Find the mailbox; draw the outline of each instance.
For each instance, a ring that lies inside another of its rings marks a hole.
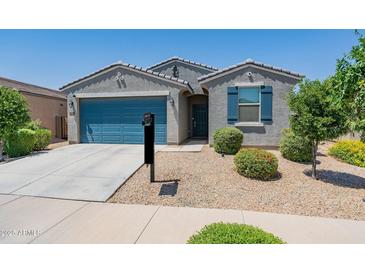
[[[144,116],[144,121],[143,119],[142,124],[144,127],[144,163],[150,165],[150,181],[153,182],[154,180],[154,153],[155,133],[154,114],[150,113],[145,113]]]

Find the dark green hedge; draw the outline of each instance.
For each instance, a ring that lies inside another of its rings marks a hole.
[[[232,127],[225,127],[227,128],[222,128],[217,130],[214,134],[213,139],[214,137],[214,148],[217,153],[226,154],[236,154],[237,152],[241,147],[243,140],[243,134],[239,129]]]
[[[5,144],[5,150],[6,154],[10,157],[17,157],[27,155],[31,153],[33,149],[35,141],[35,133],[33,130],[27,129],[20,129],[6,137]]]
[[[269,152],[262,149],[249,148],[247,149],[242,149],[235,155],[234,162],[238,173],[246,177],[251,178],[262,180],[268,180],[272,178],[277,174],[278,164],[278,160],[275,155]]]
[[[51,140],[51,131],[47,129],[38,129],[34,131],[35,133],[34,138],[35,136],[35,141],[34,145],[33,150],[38,151],[43,150],[50,144]]]
[[[297,162],[310,162],[312,157],[312,147],[310,142],[306,140],[301,137],[297,136],[289,129],[284,129],[281,134],[280,147],[280,151],[283,157],[289,160]]]

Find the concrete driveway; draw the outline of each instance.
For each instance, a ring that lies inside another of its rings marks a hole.
[[[49,151],[40,153],[15,161],[0,165],[0,193],[68,199],[92,201],[106,201],[143,163],[143,145],[120,145],[98,144],[77,144],[63,147]],[[157,150],[164,146],[156,146]]]

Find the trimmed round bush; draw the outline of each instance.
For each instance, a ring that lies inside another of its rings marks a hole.
[[[6,137],[5,147],[5,151],[9,157],[17,157],[27,155],[31,153],[34,146],[35,140],[35,136],[34,138],[35,133],[33,130],[27,129],[20,129]]]
[[[246,149],[242,149],[235,155],[234,162],[236,169],[239,174],[249,178],[252,178],[262,180],[268,180],[272,178],[277,174],[278,164],[278,160],[275,155],[263,149],[248,148]]]
[[[204,227],[201,231],[191,237],[190,238],[187,243],[190,244],[283,244],[284,242],[279,238],[274,235],[254,226],[234,223],[233,224],[225,223],[214,223]]]
[[[35,133],[34,135],[35,141],[34,145],[33,150],[38,151],[43,150],[50,144],[51,140],[51,131],[47,129],[38,129],[34,131]]]
[[[362,141],[350,140],[342,140],[344,141],[339,141],[335,144],[329,149],[329,154],[334,157],[347,163],[361,167],[365,167],[365,143],[361,142]]]
[[[213,137],[214,139],[214,148],[217,153],[226,154],[236,154],[241,147],[243,140],[243,134],[239,129],[232,127],[225,127],[227,128],[223,128],[216,130]]]
[[[312,147],[310,142],[299,136],[295,135],[291,129],[283,129],[282,132],[280,142],[280,151],[283,157],[289,160],[296,162],[310,162],[312,158]]]

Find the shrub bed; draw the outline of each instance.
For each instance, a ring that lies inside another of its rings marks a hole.
[[[307,141],[301,137],[297,136],[293,133],[291,129],[284,129],[282,132],[280,142],[280,151],[283,157],[289,160],[297,162],[310,162],[312,157],[311,152],[312,147],[311,146],[311,142]]]
[[[192,244],[283,244],[284,242],[279,238],[274,235],[254,226],[240,224],[218,223],[214,223],[204,227],[201,231],[194,235],[189,239],[187,243]]]
[[[31,152],[34,146],[35,140],[35,133],[33,130],[27,129],[20,129],[13,133],[11,135],[7,136],[5,143],[5,152],[7,153],[9,157],[17,157],[27,155]]]
[[[51,131],[47,129],[38,129],[34,131],[36,133],[34,134],[35,140],[33,150],[38,151],[43,150],[50,144],[51,140]]]
[[[365,143],[361,142],[362,141],[348,140],[343,140],[345,141],[340,141],[338,142],[329,149],[329,154],[334,157],[347,163],[361,167],[365,167]]]
[[[234,161],[236,169],[239,174],[249,178],[264,180],[268,180],[272,178],[277,174],[278,164],[278,160],[275,155],[269,152],[262,149],[257,149],[249,148],[247,149],[241,149],[235,156]]]
[[[214,134],[213,139],[214,137],[214,148],[217,153],[226,154],[236,154],[241,147],[243,140],[243,134],[239,129],[232,127],[225,127],[227,128],[222,128],[217,130]]]

